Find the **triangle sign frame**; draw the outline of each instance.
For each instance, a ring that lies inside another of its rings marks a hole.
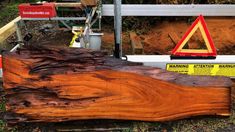
[[[210,57],[214,58],[217,56],[217,52],[213,41],[206,25],[206,23],[203,16],[201,14],[194,22],[186,33],[173,50],[172,52],[172,56],[177,57]],[[200,29],[200,31],[205,42],[207,49],[183,49],[185,45],[186,45],[189,40],[197,30],[198,29]]]

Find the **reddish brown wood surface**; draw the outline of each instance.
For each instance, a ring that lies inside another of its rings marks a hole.
[[[6,53],[3,57],[4,78],[3,76],[4,88],[6,93],[8,114],[5,118],[10,121],[15,122],[35,122],[39,121],[48,122],[55,122],[86,119],[118,119],[133,120],[156,121],[168,121],[200,115],[217,115],[228,116],[230,113],[230,88],[232,84],[230,78],[220,77],[202,77],[182,75],[176,73],[168,72],[155,68],[142,66],[141,64],[127,62],[107,57],[101,52],[84,49],[72,49],[56,47],[40,46],[34,46],[20,49],[15,53]]]

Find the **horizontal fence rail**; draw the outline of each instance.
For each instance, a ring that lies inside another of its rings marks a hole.
[[[207,5],[203,4],[194,5],[196,4],[180,5],[158,5],[150,4],[152,5],[146,4],[122,4],[121,11],[122,16],[198,16],[201,14],[205,16],[235,16],[235,5],[227,4],[222,4],[224,5],[219,4]],[[103,4],[102,13],[103,16],[114,16],[114,5],[112,4]]]

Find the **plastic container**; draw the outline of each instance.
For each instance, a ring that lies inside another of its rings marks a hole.
[[[105,34],[101,33],[90,33],[90,35],[89,42],[90,40],[89,45],[90,43],[89,48],[95,50],[100,50],[101,48],[101,37]]]

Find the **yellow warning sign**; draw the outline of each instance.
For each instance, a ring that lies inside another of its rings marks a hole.
[[[169,71],[176,72],[184,74],[193,75],[201,75],[218,76],[222,76],[235,77],[235,64],[167,64],[166,69]]]

